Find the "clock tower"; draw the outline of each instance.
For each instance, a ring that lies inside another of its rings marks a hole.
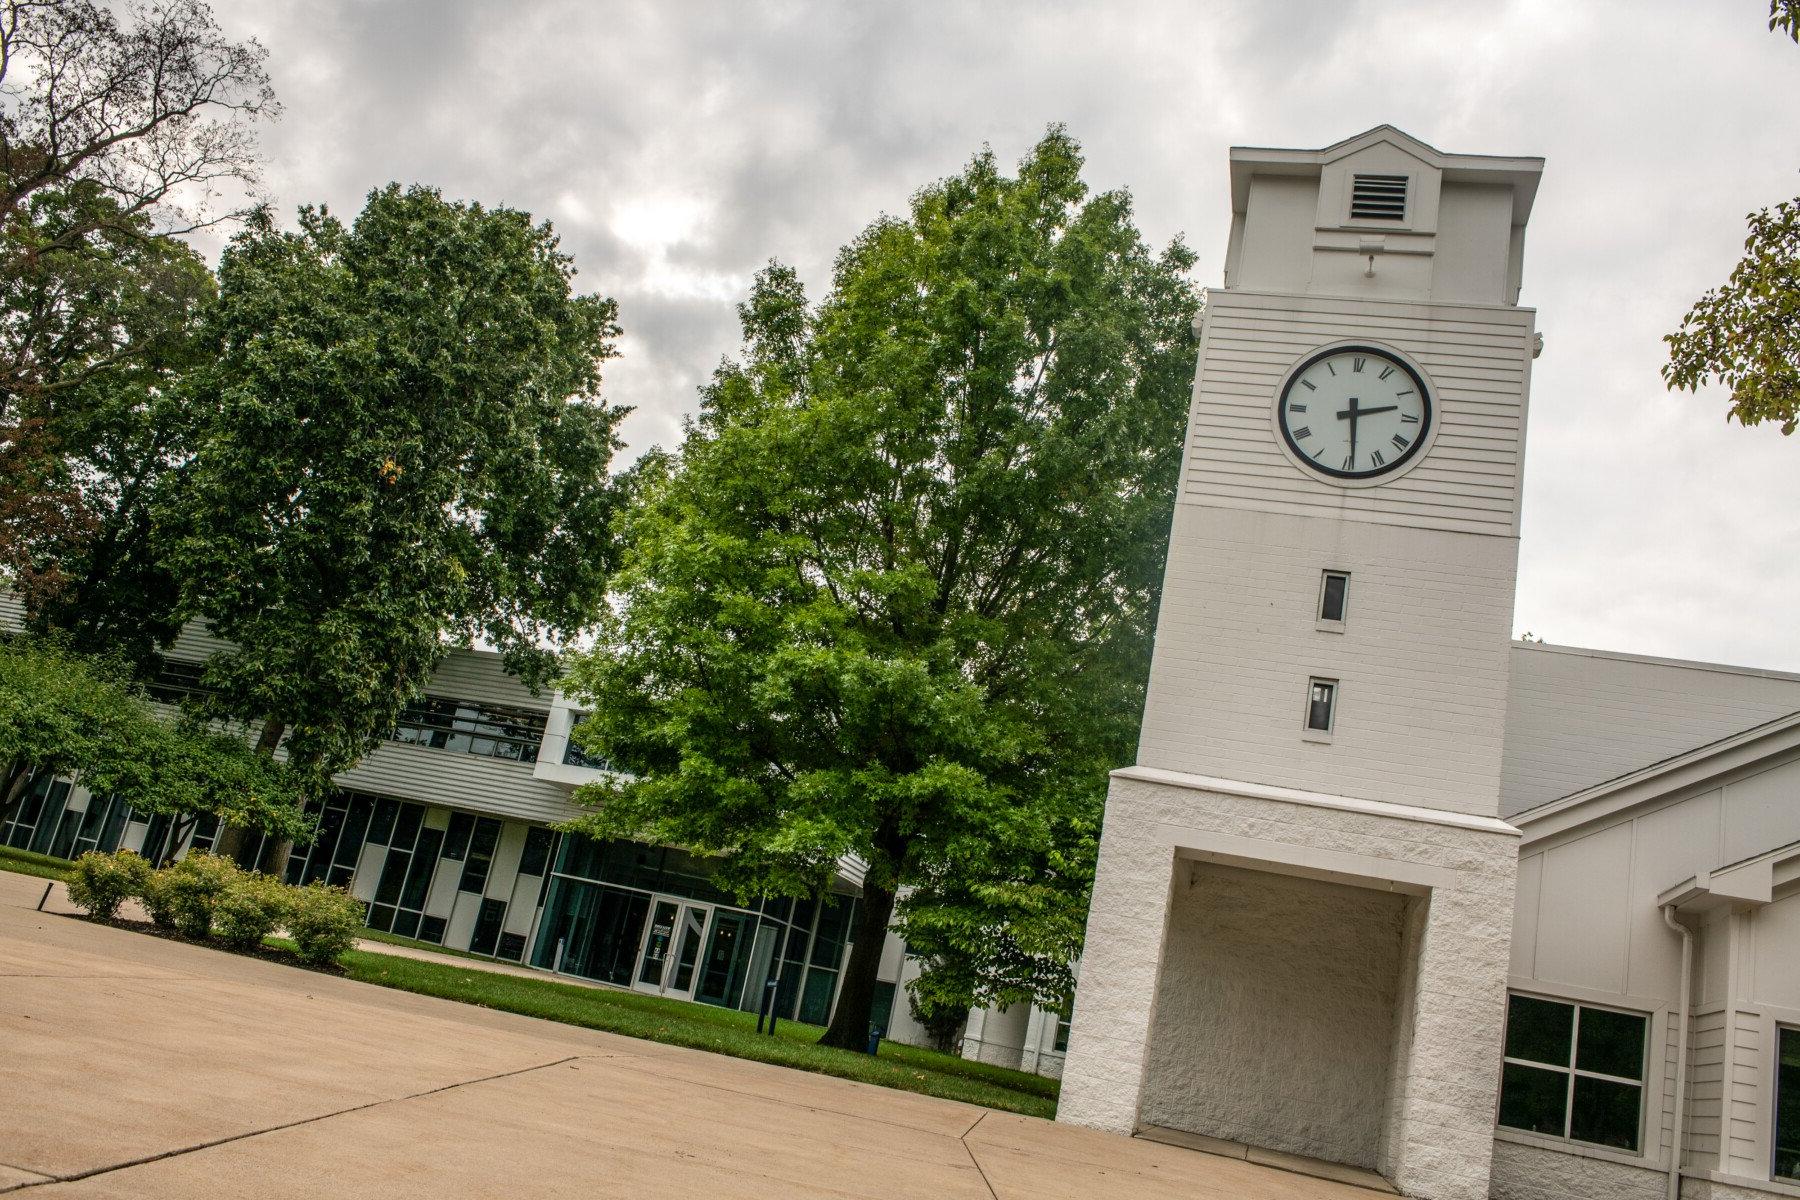
[[[1518,835],[1497,817],[1534,313],[1518,306],[1524,234],[1543,160],[1446,154],[1385,125],[1321,150],[1233,149],[1233,215],[1223,288],[1208,291],[1138,761],[1113,773],[1058,1119],[1121,1132],[1207,1138],[1377,1170],[1408,1195],[1461,1200],[1487,1196]]]

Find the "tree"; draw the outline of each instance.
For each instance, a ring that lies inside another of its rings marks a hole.
[[[600,371],[617,333],[612,300],[572,292],[573,267],[549,227],[518,211],[447,202],[433,189],[390,186],[370,194],[362,214],[348,227],[322,208],[302,208],[297,231],[281,232],[267,214],[253,218],[224,253],[208,327],[218,356],[187,375],[182,396],[207,416],[181,480],[157,514],[169,537],[169,564],[184,588],[183,609],[233,645],[206,662],[207,714],[254,721],[265,753],[285,739],[292,760],[322,778],[351,764],[391,730],[403,704],[418,694],[450,644],[484,637],[534,687],[555,669],[555,642],[581,634],[604,601],[615,496],[607,471],[623,409],[598,402]]]
[[[140,816],[166,816],[173,819],[161,846],[145,846],[145,855],[158,865],[184,843],[201,815],[212,815],[228,828],[260,830],[282,841],[310,839],[315,823],[304,813],[308,778],[286,763],[255,751],[240,728],[215,727],[186,714],[168,722],[145,712],[145,719],[126,726],[114,752],[83,774],[82,782],[94,792],[114,794]]]
[[[211,727],[189,717],[164,721],[115,664],[74,653],[58,640],[16,636],[0,644],[0,822],[21,802],[33,782],[48,775],[74,778],[97,794],[114,794],[139,814],[179,817],[177,833],[167,844],[178,847],[198,815],[211,814],[236,825],[258,828],[284,838],[306,836],[311,824],[303,813],[302,778],[285,765],[254,753],[241,730]]]
[[[79,180],[110,199],[118,214],[153,217],[169,232],[190,231],[233,215],[212,210],[218,185],[256,183],[254,123],[279,113],[265,70],[266,52],[254,39],[235,43],[225,37],[202,0],[161,0],[120,5],[129,20],[121,24],[115,7],[88,0],[2,0],[0,9],[0,226],[11,225],[31,196]],[[104,222],[70,229],[67,244],[72,244]]]
[[[212,286],[203,262],[177,235],[237,215],[217,207],[219,186],[255,187],[254,125],[276,113],[259,44],[227,40],[199,0],[106,6],[89,0],[0,0],[0,468],[0,578],[23,591],[34,626],[65,631],[83,648],[121,648],[141,664],[169,634],[172,590],[147,546],[149,501],[172,459],[185,452],[183,413],[168,405],[168,375],[190,351],[194,311]]]
[[[1731,388],[1730,416],[1747,426],[1769,421],[1779,422],[1782,434],[1791,435],[1800,424],[1800,201],[1799,197],[1749,214],[1745,254],[1723,286],[1707,291],[1684,317],[1678,330],[1664,339],[1671,351],[1661,373],[1669,387],[1693,391],[1712,380]],[[1771,0],[1769,26],[1800,42],[1800,0]]]
[[[1196,294],[1184,276],[1193,259],[1179,241],[1155,254],[1135,230],[1126,192],[1087,195],[1076,142],[1054,127],[1008,178],[985,150],[962,173],[920,190],[905,217],[879,219],[839,253],[830,294],[814,309],[791,269],[771,264],[742,306],[744,358],[720,365],[677,457],[651,461],[626,526],[627,547],[600,647],[572,664],[569,685],[592,704],[583,741],[629,775],[584,788],[584,829],[722,853],[726,882],[745,893],[816,888],[843,854],[868,863],[851,951],[825,1044],[864,1049],[879,957],[900,889],[918,888],[899,916],[902,930],[920,927],[931,904],[990,904],[1007,885],[1065,889],[1065,907],[1085,905],[1083,868],[1037,874],[1058,857],[1078,863],[1102,811],[1106,769],[1129,757],[1141,708],[1153,617],[1184,429]],[[972,966],[993,984],[1029,988],[1032,975],[992,955]],[[945,880],[980,880],[998,890],[951,894]]]
[[[0,640],[0,792],[0,822],[9,817],[34,781],[42,776],[76,776],[104,766],[126,740],[142,714],[141,705],[118,674],[95,661],[73,653],[55,642],[20,635]]]
[[[22,596],[33,628],[64,633],[77,650],[118,653],[142,665],[175,633],[175,585],[154,542],[151,516],[156,498],[192,447],[198,412],[175,393],[177,379],[206,354],[198,329],[199,314],[214,292],[211,273],[193,249],[173,238],[153,236],[145,216],[122,216],[110,200],[82,184],[36,192],[8,233],[11,244],[49,247],[100,209],[108,224],[35,263],[36,268],[0,277],[0,360],[31,363],[34,386],[15,396],[15,421],[0,430],[0,458],[8,484],[0,485],[0,564]]]

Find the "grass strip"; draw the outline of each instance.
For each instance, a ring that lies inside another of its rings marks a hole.
[[[1059,1084],[1055,1080],[886,1041],[876,1057],[817,1045],[820,1027],[782,1021],[775,1036],[756,1034],[754,1015],[685,1001],[465,968],[366,951],[351,951],[341,961],[348,976],[359,981],[598,1030],[757,1061],[1039,1117],[1054,1117]]]
[[[0,869],[22,874],[65,881],[69,880],[72,863],[64,859],[9,847],[0,846]]]

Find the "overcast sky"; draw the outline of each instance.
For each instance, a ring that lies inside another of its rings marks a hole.
[[[283,210],[321,201],[350,217],[368,190],[391,180],[433,183],[450,196],[519,207],[553,221],[580,270],[579,286],[618,298],[625,335],[605,392],[637,409],[625,430],[634,450],[675,440],[700,382],[737,341],[734,308],[754,271],[771,256],[795,264],[817,297],[836,249],[881,211],[899,211],[918,185],[957,170],[983,142],[1012,163],[1053,122],[1064,122],[1086,148],[1090,184],[1133,191],[1140,225],[1155,243],[1182,233],[1198,254],[1197,283],[1219,283],[1229,216],[1226,149],[1233,144],[1318,147],[1387,121],[1448,152],[1541,155],[1549,159],[1528,234],[1523,303],[1537,308],[1548,347],[1534,369],[1517,629],[1563,643],[1800,670],[1800,437],[1725,424],[1723,394],[1667,394],[1660,380],[1661,340],[1701,292],[1725,278],[1741,247],[1745,212],[1800,194],[1800,46],[1766,31],[1765,0],[1468,3],[806,3],[525,3],[215,0],[226,31],[263,40],[286,115],[264,133],[269,189]]]

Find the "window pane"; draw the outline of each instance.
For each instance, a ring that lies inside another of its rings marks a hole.
[[[1320,614],[1320,618],[1326,621],[1337,622],[1343,621],[1348,577],[1340,574],[1325,574]]]
[[[1643,1065],[1646,1018],[1636,1015],[1585,1007],[1581,1009],[1576,1062],[1578,1069],[1639,1080],[1643,1079]]]
[[[1332,724],[1332,711],[1335,689],[1332,683],[1316,681],[1311,685],[1308,709],[1307,728],[1318,731],[1330,731]]]
[[[527,833],[518,874],[540,876],[545,874],[554,835],[552,830],[542,827],[531,827]]]
[[[1774,1174],[1779,1177],[1800,1178],[1800,1030],[1783,1028],[1779,1035],[1779,1058],[1776,1083],[1777,1092],[1774,1125]]]
[[[1565,1135],[1568,1074],[1508,1063],[1503,1068],[1498,1121],[1499,1125],[1560,1137]]]
[[[1570,1136],[1576,1140],[1631,1150],[1637,1149],[1642,1089],[1639,1085],[1625,1084],[1577,1075],[1575,1082]]]
[[[1518,995],[1509,997],[1505,1052],[1507,1057],[1565,1066],[1570,1063],[1574,1005]]]

